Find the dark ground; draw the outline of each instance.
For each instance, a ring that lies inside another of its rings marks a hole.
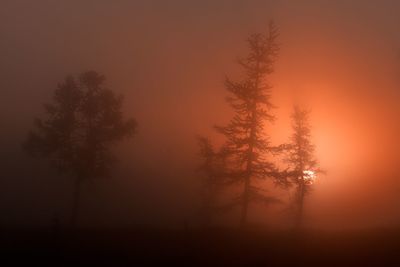
[[[348,232],[329,232],[305,231],[301,233],[289,232],[269,232],[257,230],[240,231],[231,229],[187,230],[183,231],[137,228],[132,230],[88,230],[72,231],[25,229],[2,230],[1,237],[1,259],[0,266],[155,266],[400,266],[400,230],[383,230]]]

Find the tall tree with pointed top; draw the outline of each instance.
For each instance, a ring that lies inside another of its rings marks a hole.
[[[309,121],[309,117],[310,111],[299,107],[295,106],[292,115],[292,123],[293,133],[290,139],[290,142],[287,147],[287,154],[286,161],[289,165],[289,183],[295,187],[294,205],[295,209],[296,225],[300,227],[303,220],[304,197],[311,191],[311,187],[315,180],[317,174],[324,172],[318,167],[318,163],[314,155],[315,147],[311,141],[311,129]]]
[[[118,96],[104,85],[106,77],[94,71],[89,71],[81,74],[78,80],[69,75],[58,87],[54,92],[53,103],[44,105],[45,109],[45,118],[35,120],[35,127],[29,134],[23,146],[29,154],[49,159],[54,167],[64,174],[68,175],[74,179],[74,190],[71,220],[72,226],[76,224],[79,212],[81,189],[82,181],[109,176],[111,167],[115,160],[111,150],[112,145],[124,138],[132,135],[136,129],[136,122],[132,119],[124,119],[122,111],[122,96]]]
[[[235,164],[234,170],[230,178],[243,185],[243,192],[238,196],[237,201],[241,206],[241,211],[240,226],[245,226],[247,222],[249,203],[255,201],[260,201],[268,203],[275,199],[264,195],[261,188],[255,184],[255,180],[264,179],[273,177],[276,172],[276,168],[272,162],[266,159],[267,154],[275,151],[275,148],[271,146],[268,135],[264,129],[264,123],[274,121],[274,116],[270,113],[273,106],[271,102],[271,91],[272,87],[268,79],[269,75],[274,71],[274,63],[278,55],[279,47],[277,41],[279,33],[275,25],[270,22],[267,35],[257,34],[251,35],[248,39],[249,54],[246,58],[239,60],[239,64],[243,68],[245,77],[242,81],[237,82],[227,79],[225,84],[230,96],[226,99],[234,111],[234,115],[228,125],[223,127],[216,127],[218,131],[226,137],[226,146],[230,152],[230,156],[234,158]]]

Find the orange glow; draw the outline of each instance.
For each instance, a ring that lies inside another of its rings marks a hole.
[[[399,204],[400,172],[398,165],[400,154],[399,56],[400,38],[398,8],[383,5],[356,1],[231,1],[229,7],[222,1],[200,1],[194,7],[192,1],[181,1],[185,5],[160,2],[159,8],[151,1],[124,1],[99,4],[94,11],[92,5],[84,4],[75,8],[71,1],[65,1],[71,9],[55,7],[52,13],[39,3],[25,9],[15,1],[8,1],[17,16],[7,11],[3,16],[7,41],[2,48],[4,63],[3,100],[1,118],[8,127],[2,127],[5,155],[15,155],[15,162],[3,176],[14,184],[22,174],[14,174],[16,169],[24,170],[19,161],[20,142],[31,124],[33,114],[39,114],[57,82],[67,75],[93,69],[106,74],[109,88],[124,95],[124,113],[137,119],[139,126],[137,136],[117,146],[119,171],[129,178],[122,184],[128,196],[135,195],[139,183],[143,183],[142,198],[119,201],[128,215],[134,214],[129,205],[135,203],[160,201],[158,206],[167,205],[174,211],[194,195],[196,186],[191,178],[198,159],[195,135],[209,136],[216,148],[224,142],[223,137],[215,132],[213,125],[225,125],[232,116],[232,110],[225,100],[227,93],[224,87],[225,76],[239,81],[243,73],[235,59],[247,56],[246,37],[252,33],[264,33],[270,19],[274,19],[280,29],[281,52],[268,82],[273,86],[271,90],[272,113],[277,119],[272,123],[265,123],[265,130],[274,146],[286,143],[292,131],[290,117],[294,104],[310,109],[311,138],[320,167],[328,172],[321,178],[314,173],[305,173],[305,177],[313,186],[306,208],[311,223],[321,227],[358,225],[396,221],[400,220]],[[270,193],[286,198],[286,194],[265,182]],[[70,13],[62,10],[79,10],[72,19]],[[269,222],[280,215],[275,214],[264,221]],[[31,33],[41,33],[42,38],[34,38]],[[154,181],[141,173],[154,177]]]

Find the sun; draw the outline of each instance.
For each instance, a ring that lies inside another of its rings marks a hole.
[[[310,170],[304,170],[303,173],[303,178],[305,182],[305,184],[310,185],[314,184],[315,181],[317,177],[314,171]]]

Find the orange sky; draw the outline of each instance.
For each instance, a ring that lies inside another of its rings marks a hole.
[[[0,12],[0,25],[5,41],[0,44],[1,68],[4,75],[1,102],[2,112],[0,118],[7,126],[1,134],[3,151],[11,151],[7,157],[10,162],[21,157],[17,148],[31,125],[33,114],[40,114],[43,102],[48,100],[55,85],[66,75],[94,69],[107,74],[109,86],[125,95],[126,113],[139,121],[139,132],[134,140],[122,145],[123,149],[120,170],[130,170],[133,165],[169,167],[169,172],[185,173],[169,177],[165,184],[165,199],[160,196],[158,203],[167,202],[177,184],[184,188],[193,186],[186,175],[194,164],[195,154],[195,134],[206,134],[217,138],[211,125],[227,123],[231,114],[228,105],[223,101],[226,94],[223,87],[224,76],[238,78],[240,71],[235,61],[237,57],[246,54],[245,38],[251,33],[264,31],[269,20],[273,18],[281,30],[282,51],[273,76],[273,103],[278,107],[275,112],[277,121],[266,129],[272,136],[275,143],[285,142],[290,134],[290,112],[293,104],[301,104],[312,109],[313,135],[321,165],[329,172],[315,187],[307,208],[309,218],[316,226],[357,226],[398,223],[398,191],[400,184],[398,167],[399,151],[398,101],[400,32],[397,26],[400,22],[396,12],[400,7],[396,1],[198,1],[176,1],[96,1],[96,6],[87,0],[78,5],[68,1],[56,4],[48,1],[8,1]],[[4,191],[5,198],[9,197],[14,206],[25,209],[38,192],[16,197]],[[3,185],[12,192],[18,189],[18,179],[8,179]],[[159,189],[155,183],[149,191],[159,195]],[[180,202],[184,195],[172,201]],[[34,207],[40,210],[42,201]]]

